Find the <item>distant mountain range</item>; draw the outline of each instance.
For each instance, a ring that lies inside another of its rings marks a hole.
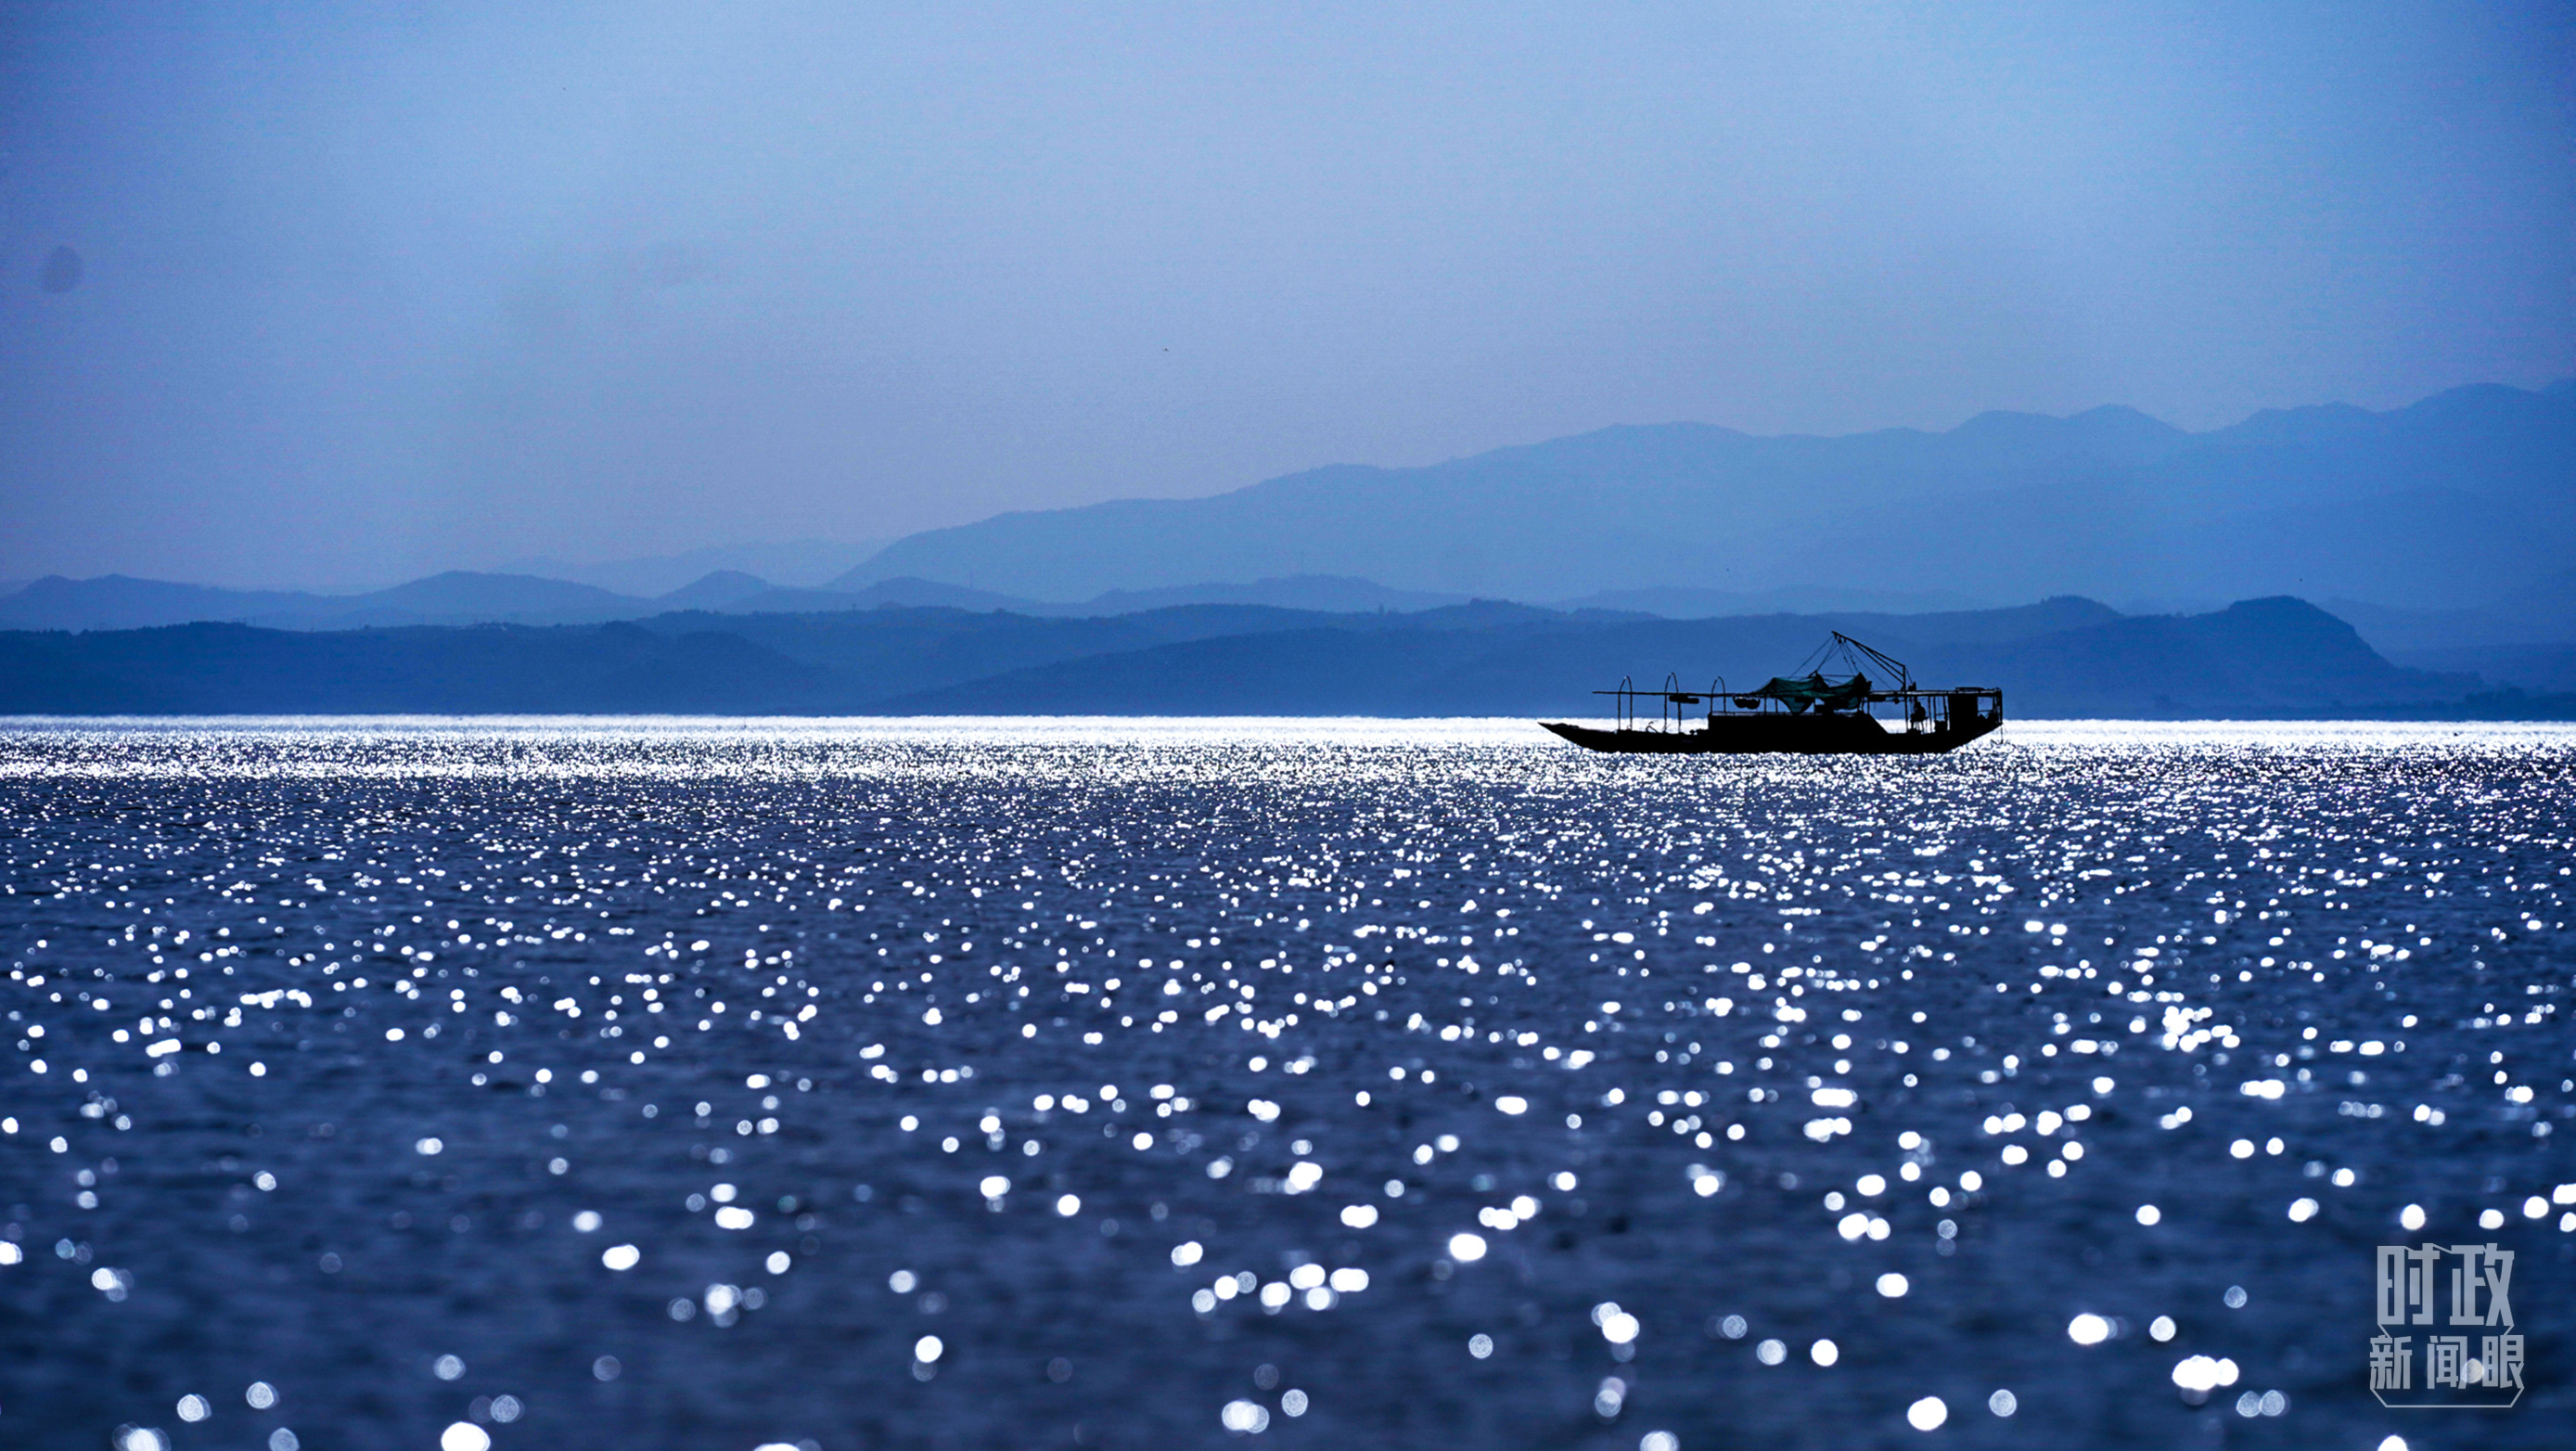
[[[2014,717],[2571,717],[2576,701],[2481,692],[2478,680],[2391,665],[2334,616],[2294,599],[2260,599],[2199,616],[2126,617],[2090,600],[2063,598],[2014,609],[1903,615],[1765,615],[1690,621],[1484,602],[1410,612],[1333,613],[1226,604],[1182,605],[1117,615],[1058,617],[900,605],[805,614],[684,611],[604,624],[287,631],[224,623],[83,632],[0,632],[0,714],[676,713],[681,714],[1318,714],[1602,716],[1594,691],[1627,676],[1651,688],[1676,668],[1693,689],[1720,673],[1739,686],[1792,670],[1838,627],[1909,661],[1922,682],[2002,686]]]
[[[1694,621],[1585,619],[1507,606],[1474,606],[1391,628],[1357,629],[1335,623],[1189,641],[1050,663],[897,696],[874,707],[881,713],[1519,715],[1605,716],[1609,709],[1593,692],[1626,677],[1653,689],[1673,666],[1698,666],[1678,680],[1685,690],[1758,681],[1793,670],[1838,628],[1908,661],[1920,682],[2001,685],[2010,711],[2029,717],[2207,718],[2410,712],[2438,703],[2465,712],[2475,680],[2400,669],[2377,655],[2343,623],[2296,599],[2256,600],[2198,617],[2123,617],[2094,602],[2068,598],[2019,609],[1908,616],[1757,616]]]
[[[741,617],[929,608],[1057,619],[1127,618],[1188,606],[1253,606],[1288,612],[1418,614],[1506,596],[1596,620],[1973,611],[2002,600],[2079,593],[2204,612],[2218,600],[2279,592],[2318,597],[2396,663],[2553,691],[2576,674],[2576,382],[2541,390],[2467,387],[2385,414],[2340,405],[2261,414],[2231,428],[2193,434],[2118,407],[2062,418],[1989,413],[1945,433],[1897,430],[1835,438],[1759,438],[1698,424],[1621,428],[1414,469],[1329,467],[1210,497],[1011,515],[898,540],[821,584],[780,585],[752,563],[810,582],[868,547],[819,541],[741,546],[590,567],[527,563],[586,576],[452,572],[361,595],[235,590],[117,576],[41,579],[0,599],[0,629],[97,631],[216,621],[306,631],[482,624],[557,626],[647,620],[682,612]]]
[[[291,629],[335,629],[430,624],[560,624],[635,619],[686,608],[744,613],[799,613],[900,606],[932,606],[1056,617],[1121,615],[1188,604],[1241,604],[1326,612],[1415,611],[1469,603],[1464,594],[1394,589],[1348,576],[1305,575],[1237,583],[1209,582],[1147,590],[1112,590],[1079,602],[1048,601],[905,576],[847,587],[782,587],[744,571],[719,569],[652,598],[619,594],[584,584],[524,575],[451,572],[379,591],[346,595],[244,590],[109,575],[83,580],[47,576],[0,598],[0,628],[94,630],[202,622],[236,622]],[[1899,612],[1978,607],[1983,601],[1945,593],[1808,587],[1749,593],[1687,588],[1610,590],[1556,603],[1560,606],[1691,619],[1730,614],[1847,609]]]
[[[847,588],[780,587],[745,572],[722,569],[653,598],[622,595],[585,584],[522,575],[450,572],[378,591],[346,595],[240,590],[109,575],[86,580],[46,577],[0,599],[0,628],[80,630],[127,629],[197,622],[246,623],[281,629],[329,630],[416,625],[603,623],[690,609],[743,613],[806,613],[908,605],[1065,617],[1120,615],[1187,604],[1247,604],[1320,611],[1419,610],[1467,602],[1464,596],[1390,589],[1359,578],[1311,576],[1108,593],[1077,603],[1044,601],[926,580],[898,578]]]
[[[238,590],[109,575],[87,580],[46,577],[0,601],[0,627],[27,629],[114,630],[196,622],[252,622],[282,628],[335,629],[424,624],[597,622],[669,608],[580,584],[528,576],[448,572],[379,591],[350,595]]]
[[[1630,588],[1759,592],[1827,588],[1993,601],[2072,592],[2126,599],[2227,599],[2274,593],[2340,597],[2405,611],[2457,610],[2557,578],[2561,621],[2576,610],[2563,585],[2576,534],[2576,383],[2534,392],[2492,385],[2458,389],[2388,413],[2340,405],[2261,413],[2233,427],[2192,434],[2116,406],[2064,418],[1990,412],[1944,433],[1899,429],[1842,437],[1757,437],[1697,423],[1623,427],[1416,468],[1326,467],[1202,499],[1122,501],[994,519],[905,537],[834,583],[841,590],[904,577],[1060,600],[1218,580],[1325,574],[1364,578],[1401,590],[1550,602]]]
[[[710,546],[668,555],[597,562],[577,563],[541,556],[524,558],[500,565],[494,572],[565,580],[593,586],[622,596],[661,599],[707,576],[720,573],[745,575],[792,587],[811,587],[832,580],[876,554],[890,541],[883,538],[863,541],[809,539]]]

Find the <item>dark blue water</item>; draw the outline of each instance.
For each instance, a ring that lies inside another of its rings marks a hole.
[[[0,1079],[0,1444],[57,1447],[1105,1447],[2374,1446],[2563,1446],[2576,1402],[2576,1209],[2568,933],[2576,733],[2555,729],[2018,727],[1948,759],[1744,761],[1592,758],[1517,724],[776,726],[437,725],[18,730],[0,739],[0,932],[11,1050]],[[2367,1392],[2375,1244],[2425,1241],[2506,1247],[2530,1390],[2506,1411],[2389,1411]]]

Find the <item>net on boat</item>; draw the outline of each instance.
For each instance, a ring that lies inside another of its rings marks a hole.
[[[1781,701],[1795,714],[1809,710],[1842,711],[1856,709],[1866,702],[1873,687],[1865,675],[1856,674],[1841,682],[1830,682],[1819,672],[1802,677],[1774,677],[1764,686],[1752,693],[1753,697]]]

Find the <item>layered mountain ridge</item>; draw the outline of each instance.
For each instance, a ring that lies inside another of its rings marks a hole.
[[[2344,622],[2295,598],[2256,599],[2203,615],[2124,616],[2092,600],[2062,598],[2012,609],[1904,615],[1765,615],[1690,621],[1483,601],[1414,612],[1333,613],[1226,604],[1184,605],[1113,616],[1051,617],[930,607],[741,616],[694,610],[595,625],[432,627],[297,632],[213,622],[128,631],[0,632],[0,715],[518,714],[865,715],[1604,715],[1596,690],[1629,679],[1654,689],[1671,673],[1689,690],[1792,672],[1839,628],[1909,661],[1920,683],[2001,686],[2014,717],[2285,718],[2364,716],[2556,718],[2576,714],[2576,697],[2542,700],[2483,691],[2476,677],[2408,669],[2380,657]]]
[[[2194,434],[2118,406],[2065,417],[1989,412],[1950,430],[1765,438],[1700,423],[1617,427],[1408,470],[1334,465],[1195,500],[1122,500],[1077,509],[1009,515],[899,539],[823,585],[782,586],[740,567],[715,568],[652,596],[531,574],[450,572],[359,595],[232,589],[121,577],[42,579],[0,598],[0,629],[97,631],[214,621],[304,632],[468,625],[586,626],[695,612],[742,618],[928,608],[1058,619],[1115,619],[1193,605],[1411,615],[1496,597],[1539,602],[1582,616],[1703,620],[1785,614],[1921,615],[2066,594],[2117,599],[2132,613],[2204,613],[2221,601],[2278,594],[2317,599],[2398,662],[2560,690],[2576,672],[2576,383],[2534,391],[2488,386],[2457,389],[2387,413],[2336,404],[2260,413],[2232,427]],[[810,541],[758,551],[714,549],[596,569],[591,578],[669,583],[689,564],[762,558],[805,569],[837,547]]]
[[[834,583],[848,589],[902,576],[1052,599],[1221,579],[1342,573],[1398,589],[1555,601],[1621,588],[1682,587],[1738,592],[1827,587],[2008,599],[2072,592],[2110,598],[2240,598],[2269,593],[2335,595],[2405,610],[2456,608],[2563,572],[2576,531],[2576,392],[2477,385],[2384,413],[2335,405],[2267,413],[2196,435],[2115,406],[2063,418],[1990,412],[1944,433],[1897,429],[1838,437],[1758,437],[1706,424],[1627,425],[1407,470],[1336,464],[1203,499],[1115,501],[1059,511],[1017,513],[903,538]]]

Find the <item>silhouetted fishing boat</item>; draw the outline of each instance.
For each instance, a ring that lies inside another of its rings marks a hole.
[[[1594,692],[1617,700],[1617,724],[1610,728],[1541,721],[1545,729],[1588,749],[1618,753],[1807,754],[1913,754],[1946,752],[1995,730],[2002,723],[2002,692],[1988,687],[1919,688],[1904,664],[1836,631],[1798,675],[1775,677],[1756,690],[1730,693],[1721,677],[1707,692],[1683,690],[1677,676],[1668,676],[1663,690],[1638,690],[1625,678],[1617,689]],[[1657,700],[1660,714],[1653,723],[1641,723],[1636,704],[1643,697]],[[1823,667],[1839,662],[1849,673],[1828,677]],[[1880,670],[1884,687],[1867,673],[1872,666]]]

